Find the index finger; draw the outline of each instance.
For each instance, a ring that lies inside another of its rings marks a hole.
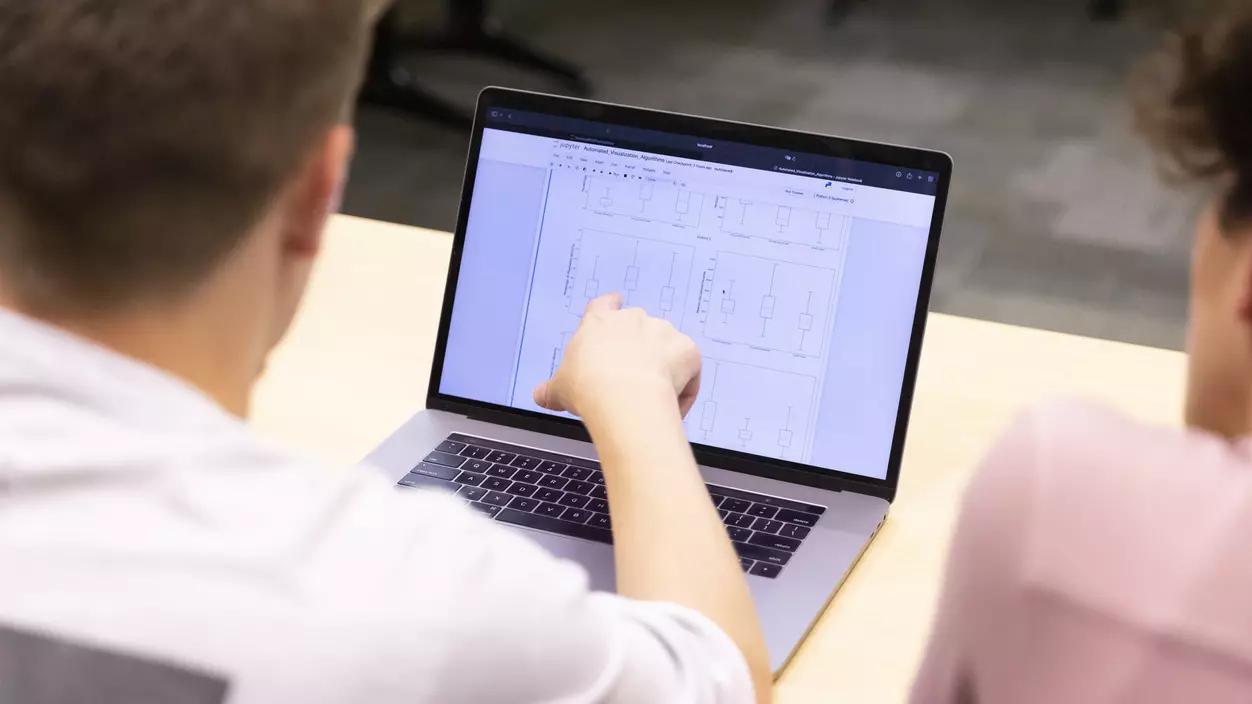
[[[623,300],[621,295],[617,293],[608,293],[590,301],[583,317],[620,310],[623,304]]]

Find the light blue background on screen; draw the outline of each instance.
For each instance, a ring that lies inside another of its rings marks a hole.
[[[481,160],[475,181],[472,210],[469,218],[440,389],[443,394],[499,404],[508,405],[526,294],[547,179],[547,170],[529,166]]]
[[[921,229],[857,219],[851,231],[824,390],[820,400],[811,464],[866,476],[885,478],[928,237]],[[440,390],[448,395],[508,405],[520,331],[525,313],[525,301],[547,179],[544,169],[483,160],[478,169]]]
[[[812,463],[885,479],[897,413],[928,236],[914,228],[876,221],[854,220],[845,265],[824,390],[820,402],[812,455]]]

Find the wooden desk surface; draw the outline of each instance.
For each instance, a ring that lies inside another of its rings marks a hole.
[[[887,523],[777,685],[778,702],[856,702],[862,704],[904,701],[924,645],[941,577],[946,545],[963,485],[981,455],[1018,410],[1056,395],[1080,395],[1101,400],[1145,420],[1175,425],[1182,400],[1185,360],[1180,353],[933,314],[929,321],[899,493]],[[254,399],[254,425],[265,435],[310,454],[333,467],[349,467],[423,405],[452,241],[447,234],[342,217],[334,222],[306,304],[291,336],[275,354]]]

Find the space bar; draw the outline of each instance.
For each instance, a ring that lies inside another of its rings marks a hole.
[[[561,520],[511,509],[505,509],[497,515],[496,520],[512,524],[567,536],[580,538],[608,544],[612,544],[612,532],[608,530]]]

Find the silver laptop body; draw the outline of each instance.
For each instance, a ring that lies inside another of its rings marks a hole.
[[[706,482],[741,556],[776,671],[780,672],[882,525],[895,495],[952,161],[942,153],[494,88],[480,95],[427,406],[391,435],[365,461],[402,487],[451,491],[504,526],[521,531],[553,553],[584,565],[596,589],[615,589],[611,528],[595,451],[576,419],[538,412],[529,390],[555,367],[586,300],[612,290],[693,335],[706,358],[702,393],[685,423]]]

